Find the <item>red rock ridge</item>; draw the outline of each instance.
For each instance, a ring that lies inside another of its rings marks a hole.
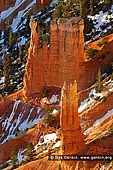
[[[4,143],[0,145],[0,163],[2,163],[9,159],[11,151],[11,149],[16,148],[17,152],[20,148],[26,148],[29,142],[32,142],[34,146],[35,144],[36,146],[38,139],[39,141],[40,136],[44,134],[51,133],[55,132],[54,128],[48,127],[44,128],[46,127],[44,126],[42,121],[41,121],[37,124],[39,125],[37,125],[26,133],[21,136],[15,137],[15,139],[13,139]]]

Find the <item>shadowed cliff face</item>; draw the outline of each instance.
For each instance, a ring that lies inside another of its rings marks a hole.
[[[17,0],[1,0],[0,3],[0,12],[9,8],[10,7],[14,6],[14,4],[15,4]],[[38,10],[43,8],[49,5],[52,0],[36,0],[36,9],[38,9]],[[24,0],[26,1],[28,0]]]
[[[42,117],[43,117],[44,113],[44,112],[40,107],[33,105],[29,103],[24,103],[19,100],[15,100],[17,101],[8,101],[7,104],[5,104],[6,107],[3,113],[0,117],[0,130],[1,134],[0,139],[0,143],[3,143],[7,141],[12,138],[13,138],[18,135],[24,133],[24,131],[32,127],[37,124]]]
[[[5,0],[1,0],[0,3],[0,11],[2,11],[8,9],[8,8],[13,6],[15,4],[16,0],[10,0],[12,1],[8,0],[3,1]]]

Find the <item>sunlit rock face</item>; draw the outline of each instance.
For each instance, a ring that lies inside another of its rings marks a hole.
[[[95,60],[85,60],[84,53],[84,36],[83,32],[84,28],[84,23],[82,19],[78,18],[65,19],[60,19],[51,21],[51,30],[50,43],[49,47],[46,43],[41,48],[38,39],[38,34],[36,30],[38,26],[36,22],[32,20],[30,21],[31,33],[31,38],[28,58],[26,66],[25,74],[24,79],[24,86],[23,91],[24,95],[24,99],[27,100],[35,94],[41,92],[44,86],[51,86],[58,87],[62,88],[64,81],[71,84],[76,79],[78,86],[78,92],[79,92],[89,87],[94,83],[99,69],[101,69],[101,73],[105,72],[107,66],[111,64],[112,58],[112,54],[113,48],[111,48],[113,45],[113,38],[94,56]],[[106,54],[107,49],[111,49],[109,54]],[[103,59],[102,57],[104,53],[105,57]],[[90,47],[85,48],[91,48]],[[109,37],[108,38],[109,41]]]
[[[77,89],[77,84],[75,80],[73,84],[66,85],[68,84],[64,83],[64,85],[62,89],[61,102],[61,112],[60,121],[62,133],[62,138],[61,153],[65,155],[67,154],[68,155],[76,154],[83,150],[85,147],[84,135],[83,134],[80,125],[78,110],[78,106]]]
[[[38,35],[36,31],[37,24],[36,22],[32,20],[30,21],[31,33],[31,38],[29,52],[28,58],[26,66],[26,70],[24,78],[24,86],[23,90],[24,96],[26,99],[31,97],[34,94],[40,92],[43,88],[45,86],[49,86],[62,87],[64,82],[71,83],[77,78],[77,74],[76,70],[79,66],[84,60],[83,56],[84,54],[84,34],[83,36],[84,23],[82,19],[78,18],[72,18],[69,20],[65,19],[61,19],[52,21],[51,26],[51,27],[50,48],[46,43],[41,49],[38,42]]]

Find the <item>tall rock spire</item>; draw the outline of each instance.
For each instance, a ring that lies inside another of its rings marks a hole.
[[[80,124],[78,112],[78,105],[77,88],[77,84],[75,80],[73,84],[71,84],[67,85],[65,81],[64,83],[61,94],[61,112],[60,123],[62,131],[62,136],[61,153],[64,155],[69,155],[76,154],[83,150],[85,146],[84,137],[84,136],[81,129]]]
[[[35,62],[36,57],[35,57],[38,52],[38,35],[36,29],[38,25],[38,23],[32,19],[31,18],[29,25],[31,29],[31,35],[30,46],[28,52],[28,57],[26,65],[26,71],[24,77],[24,86],[23,90],[25,98],[26,97],[30,97],[32,92],[33,95],[33,91],[35,94],[36,90],[35,92],[36,87],[34,86],[36,86],[34,82],[31,80],[35,79],[36,75],[33,74],[37,74],[37,69],[35,72],[35,66],[36,60]],[[34,80],[37,81],[37,80],[38,79]]]

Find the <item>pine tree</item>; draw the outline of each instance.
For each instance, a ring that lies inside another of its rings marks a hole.
[[[111,76],[111,80],[113,80],[113,62],[111,63],[112,67],[112,71]]]
[[[62,13],[63,18],[69,18],[73,15],[71,13],[72,11],[73,4],[72,0],[67,0],[64,6],[63,11],[63,15]],[[74,10],[74,9],[73,8],[73,10]]]
[[[46,109],[45,107],[45,113],[46,111],[45,115],[44,120],[45,125],[50,126],[53,120],[54,120],[51,114],[50,115],[51,110],[48,106]]]
[[[30,45],[30,41],[27,41],[25,45],[24,44],[23,54],[24,58],[23,56],[23,61],[26,62],[28,55],[28,49]]]
[[[10,56],[9,55],[5,53],[5,49],[4,44],[2,47],[3,59],[4,70],[3,73],[5,79],[4,80],[4,89],[8,91],[9,89],[9,85],[10,81],[9,77],[10,71]]]
[[[58,164],[58,170],[61,170],[61,164]]]
[[[83,17],[82,6],[82,1],[84,0],[80,0],[80,17]]]
[[[103,85],[101,81],[102,81],[101,69],[100,71],[100,68],[97,74],[96,83],[96,92],[99,93],[102,91],[103,87]]]
[[[109,5],[110,4],[112,0],[105,0],[105,3]]]
[[[19,47],[19,62],[21,63],[23,60],[22,50],[22,46],[20,44]]]
[[[74,0],[69,0],[65,3],[67,4],[68,2],[68,7],[67,12],[70,18],[71,17],[76,17],[77,15],[77,7],[79,10],[78,6],[79,6],[77,2]]]
[[[53,18],[62,18],[63,12],[64,4],[63,0],[58,0],[58,2],[55,8],[55,10],[53,14]]]
[[[87,16],[89,13],[90,5],[90,1],[88,0],[82,0],[82,14],[83,18],[87,18]]]
[[[11,29],[11,27],[9,26],[7,26],[4,31],[4,37],[3,35],[4,41],[5,46],[8,42],[9,37],[9,33]]]
[[[90,15],[93,15],[94,14],[94,10],[93,6],[94,6],[93,0],[90,0]]]
[[[16,41],[13,31],[12,33],[12,29],[11,31],[10,29],[8,42],[10,53],[12,51],[16,42]]]
[[[18,58],[19,56],[19,62],[21,63],[23,60],[23,55],[21,43],[21,38],[19,33],[18,37],[19,35],[18,39],[19,39],[18,45],[19,53]]]
[[[74,17],[78,16],[79,10],[79,1],[77,0],[69,0],[63,1],[59,0],[57,5],[56,6],[55,10],[53,14],[53,18],[67,18]]]
[[[14,169],[16,167],[17,159],[18,161],[17,157],[17,154],[16,149],[12,149],[10,155],[10,159]]]
[[[27,158],[28,156],[27,160],[29,161],[33,161],[34,153],[34,147],[32,143],[30,141],[27,146]]]

